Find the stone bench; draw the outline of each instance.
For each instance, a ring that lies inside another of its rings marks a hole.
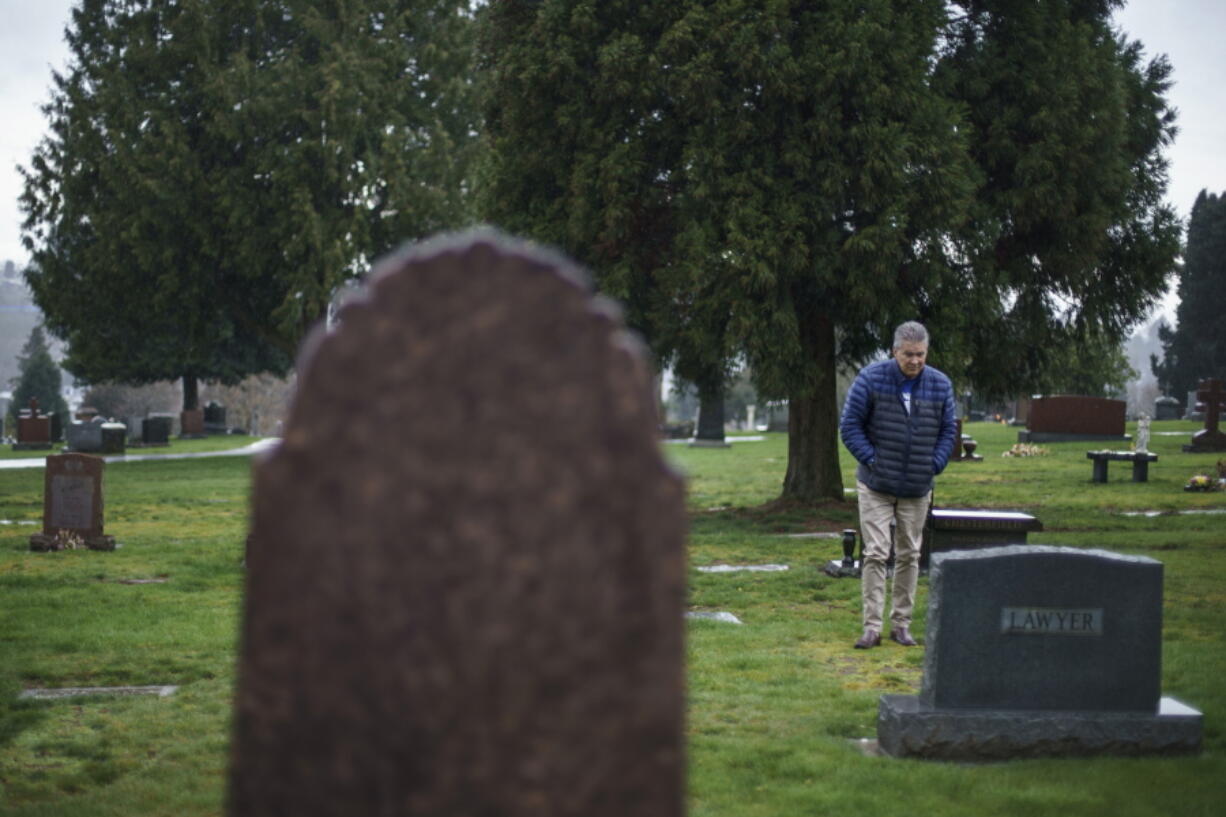
[[[1108,480],[1108,463],[1113,460],[1132,462],[1132,482],[1146,482],[1148,478],[1148,464],[1159,459],[1156,454],[1148,452],[1100,450],[1087,452],[1087,459],[1093,460],[1093,469],[1092,482],[1105,484]]]

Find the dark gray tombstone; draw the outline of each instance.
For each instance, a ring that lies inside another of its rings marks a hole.
[[[103,426],[106,422],[103,418],[96,416],[92,419],[82,422],[72,422],[65,428],[67,448],[72,451],[84,453],[97,453],[103,451]]]
[[[149,446],[168,446],[173,430],[174,415],[165,414],[151,414],[145,418],[142,424],[142,444]]]
[[[1155,400],[1154,411],[1154,420],[1174,420],[1179,419],[1180,414],[1179,407],[1179,403],[1176,398],[1164,395]]]
[[[202,416],[205,434],[224,434],[228,432],[226,407],[214,401],[210,401],[204,408]]]
[[[1099,551],[1037,546],[1008,547],[934,554],[931,569],[924,674],[920,696],[882,696],[879,708],[878,735],[883,750],[892,755],[955,759],[983,759],[1061,755],[1175,753],[1200,749],[1203,717],[1195,710],[1160,694],[1162,605],[1162,564],[1154,560]]]
[[[929,566],[932,553],[953,550],[972,550],[990,546],[1027,544],[1027,534],[1043,530],[1043,524],[1033,515],[1017,511],[949,508],[931,508],[925,524],[921,554],[921,568],[926,570]]]
[[[101,444],[100,453],[107,454],[124,454],[126,449],[127,429],[123,423],[107,422],[101,425]]]
[[[594,297],[575,268],[558,257],[481,233],[438,242],[388,258],[375,271],[366,294],[347,304],[333,333],[315,332],[300,353],[298,390],[279,447],[256,463],[229,803],[230,815],[473,814],[680,815],[684,809],[682,628],[685,586],[683,485],[659,455],[651,379],[642,349],[623,329],[613,307]]]

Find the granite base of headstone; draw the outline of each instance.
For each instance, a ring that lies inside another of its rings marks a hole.
[[[1203,738],[1203,714],[1160,692],[1163,569],[1160,561],[1099,551],[1039,546],[1010,547],[933,554],[930,582],[923,680],[919,696],[885,695],[879,702],[878,739],[882,750],[893,756],[972,761],[1054,756],[1175,754],[1199,751]]]
[[[103,477],[105,462],[100,457],[76,453],[47,456],[44,477],[44,508],[42,533],[30,536],[30,549],[34,551],[50,551],[75,548],[81,546],[96,550],[114,550],[116,546],[115,537],[105,534],[103,524]]]
[[[625,332],[613,305],[594,297],[581,272],[557,256],[486,234],[431,243],[382,261],[365,292],[344,306],[335,331],[313,333],[300,352],[298,389],[279,446],[256,461],[229,790],[229,815],[557,815],[677,817],[684,813],[684,610],[686,581],[684,485],[661,456],[651,376],[642,345]]]

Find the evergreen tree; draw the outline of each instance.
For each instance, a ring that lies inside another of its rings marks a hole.
[[[1195,202],[1190,215],[1183,266],[1179,274],[1178,294],[1180,299],[1176,312],[1176,327],[1172,329],[1163,324],[1158,330],[1163,349],[1162,363],[1151,357],[1151,367],[1163,391],[1181,400],[1204,378],[1226,379],[1226,335],[1221,324],[1226,311],[1226,195],[1211,194],[1202,189]]]
[[[1006,0],[956,0],[934,77],[935,85],[965,108],[970,151],[982,178],[968,222],[958,231],[960,252],[949,254],[949,262],[966,280],[967,296],[924,310],[939,339],[942,366],[983,393],[1003,398],[1053,382],[1079,350],[1106,352],[1122,343],[1163,292],[1179,248],[1180,228],[1176,215],[1162,200],[1167,181],[1165,148],[1174,137],[1174,114],[1163,97],[1170,84],[1170,65],[1163,56],[1143,64],[1140,43],[1125,41],[1112,29],[1110,15],[1120,0],[1046,0],[1027,4]]]
[[[686,380],[722,384],[733,350],[742,349],[762,396],[791,400],[789,461],[783,496],[808,501],[843,497],[837,446],[836,361],[859,359],[902,319],[913,316],[915,291],[952,295],[959,283],[939,273],[948,226],[959,222],[971,194],[972,180],[954,109],[927,85],[943,4],[939,2],[744,3],[739,0],[604,3],[545,0],[491,4],[485,15],[483,54],[488,77],[486,116],[492,152],[483,198],[483,215],[500,226],[564,248],[594,269],[604,290],[627,302],[630,320]]]
[[[469,20],[460,1],[352,0],[343,4],[285,0],[82,0],[67,34],[73,58],[66,75],[57,75],[47,113],[51,130],[24,171],[25,242],[35,261],[26,276],[51,330],[70,344],[65,366],[86,381],[140,383],[183,377],[186,407],[195,406],[198,378],[233,383],[254,372],[285,372],[306,329],[324,315],[333,289],[397,243],[466,222],[463,193],[472,123],[466,99]]]
[[[594,269],[602,289],[626,302],[630,320],[685,380],[720,384],[730,360],[742,353],[764,399],[789,399],[789,457],[782,498],[806,501],[843,498],[838,464],[836,374],[889,345],[894,325],[916,317],[934,329],[931,360],[967,386],[992,395],[1026,391],[1067,359],[1064,348],[1103,349],[1118,343],[1157,298],[1178,249],[1179,224],[1160,199],[1167,183],[1162,150],[1173,136],[1173,116],[1164,99],[1170,68],[1162,58],[1142,66],[1140,45],[1117,39],[1109,23],[1114,0],[907,2],[831,0],[824,2],[511,0],[486,7],[481,44],[490,157],[481,198],[483,216],[508,229],[561,247]]]
[[[61,393],[62,379],[60,370],[52,358],[42,325],[36,325],[31,332],[18,358],[19,375],[10,382],[14,389],[9,413],[14,419],[20,411],[28,406],[32,397],[37,399],[40,413],[47,415],[56,414],[66,415],[68,410]]]

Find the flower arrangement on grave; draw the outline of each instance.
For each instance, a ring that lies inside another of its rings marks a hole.
[[[1049,449],[1030,443],[1016,443],[1009,449],[1002,453],[1002,457],[1024,457],[1045,456],[1050,453]]]
[[[1184,488],[1185,491],[1193,491],[1204,492],[1218,490],[1221,488],[1221,480],[1206,474],[1196,474],[1189,479]]]
[[[53,543],[50,549],[55,551],[64,550],[72,550],[81,549],[85,547],[82,537],[70,530],[60,529],[55,534]]]

